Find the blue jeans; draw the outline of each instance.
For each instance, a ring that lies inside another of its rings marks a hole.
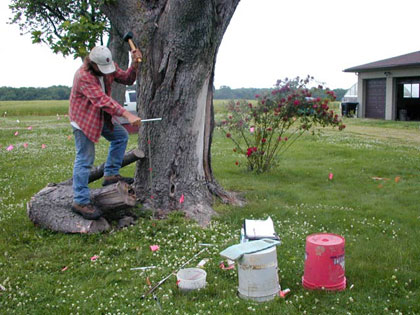
[[[78,204],[85,205],[90,203],[90,191],[88,185],[89,175],[95,159],[95,144],[85,136],[85,134],[80,130],[73,127],[72,126],[75,139],[76,153],[73,172],[73,192],[74,194],[73,201]],[[110,142],[107,159],[105,163],[104,172],[104,176],[110,176],[119,174],[128,141],[128,133],[125,128],[118,124],[114,124],[114,130],[112,131],[104,124],[101,135]]]

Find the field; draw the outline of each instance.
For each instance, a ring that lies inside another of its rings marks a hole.
[[[34,194],[51,182],[59,182],[71,177],[74,154],[74,145],[68,120],[64,115],[68,111],[66,102],[0,102],[0,314],[219,314],[420,314],[420,169],[420,122],[396,122],[361,119],[344,119],[347,127],[343,132],[326,128],[320,136],[304,136],[283,156],[278,168],[267,174],[257,175],[245,171],[245,159],[233,153],[231,143],[216,129],[212,149],[213,172],[220,184],[227,189],[241,193],[248,202],[242,208],[216,203],[215,208],[220,215],[205,230],[175,213],[165,220],[153,220],[148,212],[142,211],[138,224],[130,228],[99,235],[65,235],[39,229],[26,216],[26,204]],[[237,270],[222,270],[218,266],[222,259],[219,252],[238,241],[242,221],[246,218],[266,219],[269,215],[283,243],[277,249],[280,282],[282,289],[290,288],[291,292],[286,299],[277,298],[272,302],[258,303],[242,300],[237,295]],[[345,259],[347,287],[343,292],[306,291],[301,284],[304,262],[306,235],[320,232],[337,233],[346,238],[346,254]],[[194,267],[202,258],[210,258],[205,267],[208,283],[205,289],[187,294],[178,291],[174,276],[155,291],[161,307],[151,298],[141,299],[141,295],[148,289],[146,278],[156,283],[201,249],[199,243],[216,244],[189,265]],[[102,139],[96,149],[96,164],[102,163],[106,157],[107,143]],[[223,102],[216,102],[216,118],[225,114]],[[157,268],[147,271],[133,271],[129,268],[153,265]],[[123,169],[123,175],[131,175],[135,168],[131,165]],[[129,149],[136,146],[136,135],[130,135]],[[148,246],[158,244],[161,249],[153,253]],[[332,180],[327,179],[330,173],[334,175]]]

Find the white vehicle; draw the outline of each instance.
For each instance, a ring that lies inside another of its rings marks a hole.
[[[126,90],[125,95],[125,100],[123,106],[126,110],[133,114],[137,116],[138,115],[137,110],[137,102],[136,91],[134,90]],[[138,129],[138,127],[131,126],[126,118],[122,117],[117,117],[118,122],[122,125],[127,129],[129,133],[135,133]]]
[[[135,114],[137,114],[137,102],[136,91],[134,90],[127,90],[125,93],[125,101],[123,105],[125,109]]]

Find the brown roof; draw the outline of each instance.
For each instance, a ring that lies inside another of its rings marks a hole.
[[[349,68],[344,70],[344,72],[364,72],[376,70],[383,70],[397,68],[413,66],[420,66],[420,51],[407,54],[386,59],[378,61],[357,66]]]

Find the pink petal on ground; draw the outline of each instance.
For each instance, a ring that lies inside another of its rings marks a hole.
[[[91,257],[90,259],[91,261],[95,261],[100,257],[98,255],[95,255]]]
[[[14,146],[13,145],[9,145],[6,150],[8,151],[12,151],[14,148]]]
[[[181,205],[184,201],[184,195],[182,194],[179,200],[179,202]]]
[[[24,143],[23,145],[25,149],[26,148],[28,147],[28,143]]]
[[[14,134],[14,136],[17,136],[19,133],[17,130]]]
[[[159,245],[150,245],[150,248],[152,252],[154,252],[158,250],[159,250]]]
[[[333,179],[333,173],[329,173],[329,178],[328,176],[329,180],[331,180]]]
[[[31,130],[32,130],[32,126],[30,126],[26,129]]]
[[[66,271],[68,268],[68,266],[66,266],[62,268],[61,271]]]
[[[46,147],[45,143],[44,145],[43,143],[41,146],[42,149],[45,149]]]

